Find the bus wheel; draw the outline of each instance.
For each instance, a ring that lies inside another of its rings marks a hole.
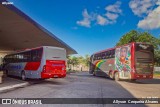
[[[119,81],[120,79],[119,80],[119,75],[117,71],[114,75],[115,81]]]
[[[109,75],[110,78],[113,79],[112,72],[110,72]]]
[[[21,76],[21,78],[24,82],[26,79],[25,71],[22,71]]]

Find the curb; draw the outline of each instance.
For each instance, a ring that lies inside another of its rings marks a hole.
[[[24,83],[13,85],[0,88],[0,93],[6,92],[14,89],[23,87],[29,85],[29,83],[27,82],[25,83]]]

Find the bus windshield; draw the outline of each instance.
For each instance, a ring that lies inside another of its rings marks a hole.
[[[151,73],[153,70],[153,59],[154,61],[153,57],[154,59],[153,52],[153,47],[152,45],[144,44],[136,44],[135,56],[136,70],[137,73],[142,74]]]

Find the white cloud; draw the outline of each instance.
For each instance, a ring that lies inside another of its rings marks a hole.
[[[83,20],[77,21],[77,24],[81,26],[90,27],[91,21],[91,16],[88,14],[87,9],[84,9],[83,13],[82,11]]]
[[[160,28],[160,6],[158,6],[158,7],[153,10],[153,11],[149,13],[147,17],[142,20],[139,21],[138,26],[139,28],[146,29],[151,29],[149,30],[154,29]]]
[[[112,5],[106,6],[105,11],[106,9],[106,14],[105,15],[109,21],[109,24],[113,24],[117,22],[116,21],[119,16],[122,12],[121,8],[120,10],[121,3],[122,2],[118,1],[116,3]]]
[[[152,10],[155,5],[157,0],[131,0],[129,3],[129,7],[131,8],[133,13],[138,16],[141,17],[144,15],[148,14],[151,10],[152,12]]]
[[[105,10],[109,12],[117,13],[121,13],[122,11],[120,8],[121,3],[122,2],[118,1],[116,3],[112,5],[106,6]]]
[[[160,0],[157,0],[156,5],[160,5]]]
[[[121,2],[119,1],[115,2],[114,4],[110,5],[109,5],[105,7],[106,13],[102,14],[97,13],[97,10],[96,12],[92,12],[88,13],[87,9],[84,9],[83,13],[82,11],[83,19],[81,20],[76,22],[78,25],[86,27],[91,27],[91,24],[96,22],[97,24],[103,26],[108,24],[112,24],[116,23],[116,21],[119,16],[122,12],[121,8],[120,10]],[[99,7],[96,8],[100,9]]]
[[[112,20],[116,20],[117,19],[119,15],[114,13],[107,12],[106,14],[105,14],[108,19]]]
[[[101,25],[105,25],[108,24],[108,20],[104,17],[100,15],[98,15],[97,18],[97,24]]]

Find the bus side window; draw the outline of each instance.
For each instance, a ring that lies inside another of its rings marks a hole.
[[[10,62],[13,62],[13,64],[15,60],[15,56],[13,55],[12,55],[10,57]]]
[[[115,56],[115,50],[116,49],[112,50],[112,58],[116,57]]]
[[[15,62],[18,62],[18,54],[16,54],[15,57]]]
[[[98,58],[99,60],[102,59],[102,55],[103,54],[99,53]]]
[[[96,60],[98,60],[98,53],[96,56]]]
[[[107,52],[105,52],[105,59],[107,59]]]
[[[19,62],[23,62],[23,53],[22,53],[20,54],[19,55]]]
[[[9,58],[9,63],[13,61],[12,55],[10,55]]]
[[[108,51],[106,51],[106,59],[108,59]]]
[[[108,59],[108,50],[106,53],[106,59]]]
[[[102,55],[102,59],[105,59],[105,52],[103,52]]]
[[[13,62],[16,63],[17,61],[17,55],[15,55],[17,54],[13,55]]]
[[[97,58],[98,61],[100,58],[98,53]]]
[[[31,55],[30,51],[28,52],[24,52],[23,61],[26,62],[31,61]]]
[[[21,53],[21,60],[19,61],[24,62],[24,53],[25,52]]]
[[[98,60],[98,55],[96,53],[96,60]]]
[[[41,49],[37,49],[32,51],[32,61],[40,61],[41,60],[42,52],[42,47]]]
[[[98,53],[96,56],[96,60],[98,60]]]
[[[98,61],[100,58],[100,54],[98,54]]]
[[[17,62],[21,62],[21,54],[17,54]]]
[[[31,61],[35,62],[37,58],[37,51],[35,50],[34,49],[31,53]]]
[[[110,58],[111,52],[112,51],[108,51],[108,58]]]
[[[95,56],[94,60],[97,60],[97,54],[95,54]]]

